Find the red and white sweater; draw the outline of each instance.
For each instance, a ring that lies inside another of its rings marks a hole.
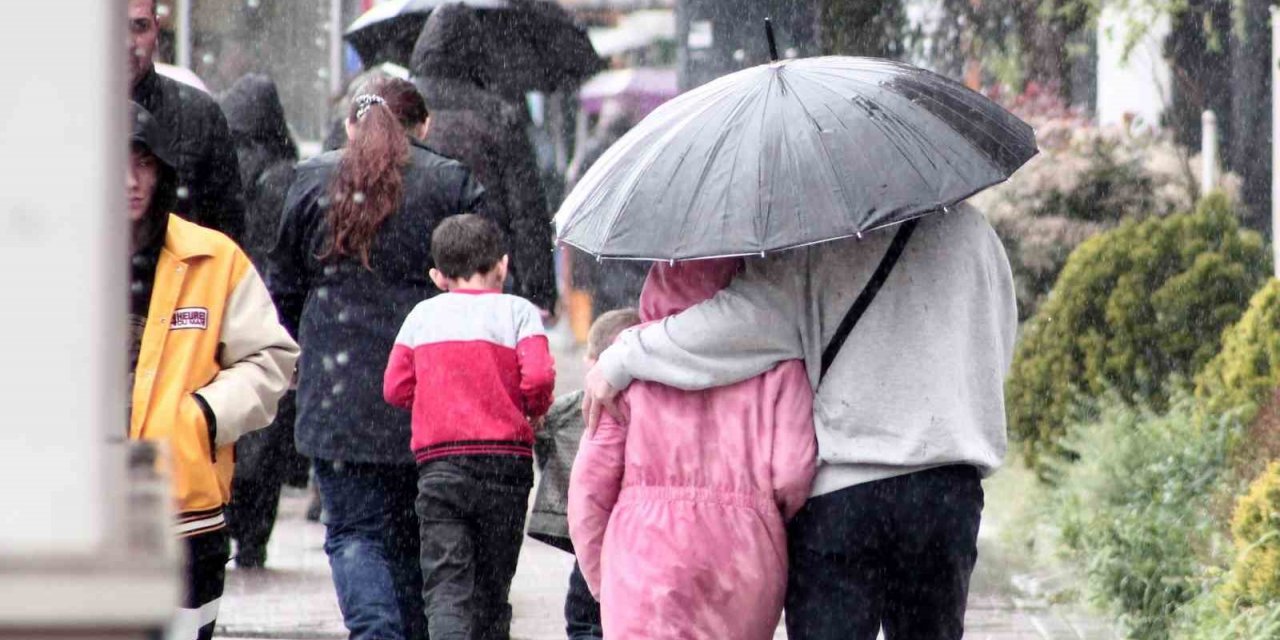
[[[553,401],[555,371],[538,308],[523,298],[494,291],[456,290],[419,303],[408,315],[396,339],[384,377],[384,397],[388,403],[412,411],[412,449],[418,462],[454,455],[507,455],[532,456],[533,431],[529,419],[543,416]]]

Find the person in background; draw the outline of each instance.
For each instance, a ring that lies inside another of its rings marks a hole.
[[[295,442],[299,452],[312,459],[325,514],[326,548],[343,618],[353,640],[426,639],[418,558],[417,473],[410,443],[410,416],[386,404],[375,381],[381,378],[398,329],[415,305],[437,293],[427,274],[433,265],[428,238],[441,219],[480,207],[483,191],[465,167],[426,148],[421,141],[430,127],[426,104],[412,83],[395,79],[376,79],[353,100],[345,122],[350,142],[343,148],[300,163],[286,199],[279,236],[268,260],[268,283],[286,326],[306,349],[300,365]]]
[[[241,182],[244,186],[247,211],[245,232],[241,244],[255,266],[264,271],[277,234],[286,194],[293,180],[293,168],[298,159],[298,149],[290,134],[275,83],[265,75],[251,74],[238,79],[221,99],[221,106],[228,120],[240,165]],[[227,510],[228,524],[235,547],[235,562],[239,568],[260,568],[265,566],[268,542],[274,526],[282,485],[287,483],[306,487],[308,462],[294,448],[295,393],[289,392],[281,401],[276,421],[267,428],[241,438],[236,447],[237,466],[232,486],[232,500]]]
[[[511,243],[512,292],[533,302],[548,315],[555,312],[558,293],[554,268],[554,242],[549,207],[537,167],[535,152],[527,132],[531,120],[523,95],[498,95],[476,83],[455,79],[469,72],[447,69],[452,66],[474,64],[484,56],[483,42],[488,38],[481,33],[474,10],[460,3],[446,3],[433,10],[416,43],[410,68],[417,84],[433,113],[435,123],[425,141],[428,147],[458,160],[475,172],[476,177],[487,189],[485,205],[478,212],[492,217]]]
[[[567,511],[570,474],[584,430],[584,423],[580,409],[583,397],[582,390],[558,397],[549,411],[541,429],[536,432],[534,450],[540,478],[531,517],[528,524],[528,536],[571,554],[575,551],[570,537]],[[564,609],[568,640],[599,640],[603,635],[599,604],[591,594],[576,562],[570,578]],[[636,310],[628,308],[608,311],[600,315],[591,326],[588,335],[585,358],[588,365],[594,365],[599,355],[623,330],[640,323]]]
[[[298,347],[278,321],[268,292],[246,255],[223,234],[197,226],[168,212],[176,200],[177,178],[170,141],[159,121],[133,102],[130,162],[126,183],[132,234],[130,309],[132,378],[128,435],[131,439],[166,442],[177,510],[176,532],[186,545],[186,592],[169,637],[211,639],[219,607],[229,550],[224,511],[229,499],[234,465],[234,445],[241,436],[269,425],[293,376]]]
[[[412,411],[412,450],[419,467],[417,511],[421,524],[421,565],[429,636],[435,640],[508,640],[513,613],[507,598],[517,565],[533,473],[533,428],[551,405],[556,373],[538,308],[523,298],[502,293],[509,263],[501,233],[494,221],[475,215],[460,215],[444,220],[432,234],[433,282],[445,293],[418,304],[408,316],[390,352],[382,391],[388,404]]]
[[[781,615],[787,580],[786,522],[799,511],[808,496],[815,472],[817,448],[812,416],[812,391],[801,360],[790,360],[760,375],[730,386],[691,392],[649,382],[636,383],[624,396],[630,411],[629,425],[604,416],[596,432],[585,435],[573,467],[569,496],[569,528],[586,581],[601,602],[605,637],[614,640],[657,638],[764,640],[772,638]],[[640,299],[640,319],[655,324],[710,297],[729,284],[742,265],[741,259],[711,259],[672,264],[656,263],[651,269]]]
[[[126,0],[128,13],[128,63],[131,99],[149,111],[173,140],[173,162],[178,174],[177,201],[173,212],[198,224],[221,232],[239,242],[244,231],[245,215],[239,167],[226,120],[213,98],[201,91],[158,74],[153,64],[159,35],[156,0]]]
[[[598,260],[586,253],[572,248],[572,272],[575,285],[588,291],[591,296],[593,317],[609,309],[635,306],[649,270],[648,262],[632,260]],[[595,162],[639,121],[638,117],[617,100],[610,99],[603,103],[598,121],[591,136],[581,144],[569,167],[566,179],[567,192],[572,190]]]

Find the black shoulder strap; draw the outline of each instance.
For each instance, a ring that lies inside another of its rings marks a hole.
[[[919,221],[917,217],[902,224],[875,271],[844,317],[822,355],[819,380],[823,379],[839,353],[844,343],[862,316],[869,307],[895,266]]]

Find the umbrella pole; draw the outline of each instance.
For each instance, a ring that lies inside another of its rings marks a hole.
[[[771,60],[775,62],[779,60],[774,30],[772,23],[771,18],[765,18],[765,24],[766,34],[768,42]]]

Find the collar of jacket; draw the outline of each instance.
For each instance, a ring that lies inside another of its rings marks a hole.
[[[134,102],[137,102],[150,111],[154,111],[151,104],[153,97],[157,95],[159,91],[159,75],[153,65],[134,86],[131,92],[131,97]]]
[[[175,214],[170,214],[166,234],[164,249],[177,259],[185,262],[197,258],[214,256],[214,248],[199,234],[192,233],[194,225],[190,223],[185,223]]]

